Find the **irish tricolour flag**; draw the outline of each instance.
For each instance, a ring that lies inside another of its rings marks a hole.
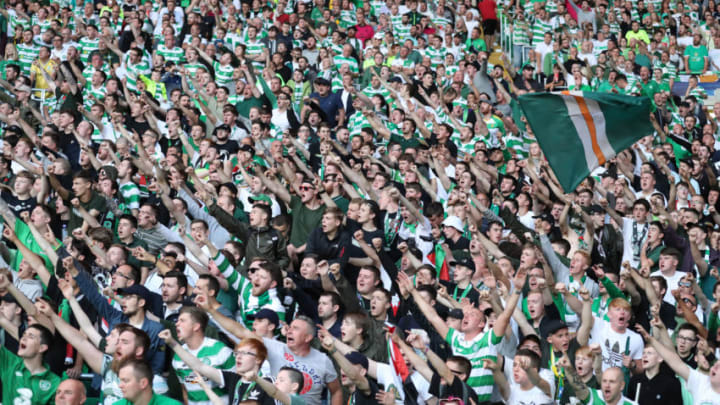
[[[646,97],[637,97],[605,93],[583,92],[563,92],[561,93],[539,93],[520,96],[519,101],[522,109],[550,165],[564,190],[569,193],[596,168],[629,147],[639,139],[654,132],[649,118],[650,110],[650,100]]]

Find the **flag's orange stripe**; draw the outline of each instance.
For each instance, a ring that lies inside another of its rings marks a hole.
[[[596,156],[600,165],[602,165],[607,161],[598,143],[597,138],[596,129],[593,118],[585,101],[583,97],[578,96],[574,96],[577,102],[586,124],[590,135],[592,148],[594,153]]]

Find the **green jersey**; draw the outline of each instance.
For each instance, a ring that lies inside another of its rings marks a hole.
[[[120,185],[119,190],[122,196],[126,206],[128,210],[139,209],[140,197],[140,189],[135,183],[131,182],[127,182]]]
[[[148,404],[149,405],[182,405],[181,403],[175,400],[165,396],[161,395],[154,394]],[[132,403],[126,399],[122,399],[114,403],[113,405],[132,405]]]
[[[37,59],[40,49],[41,48],[33,44],[28,45],[23,43],[16,45],[21,72],[24,75],[29,76],[33,60]]]
[[[162,44],[157,47],[157,54],[163,56],[166,62],[171,61],[176,64],[180,64],[184,61],[185,57],[184,58],[185,51],[181,48],[176,46],[172,48],[168,48],[166,45]]]
[[[464,334],[450,327],[445,340],[451,345],[453,355],[465,356],[470,362],[472,367],[467,383],[476,393],[480,402],[490,401],[493,392],[494,382],[492,371],[483,367],[483,360],[488,359],[493,361],[497,361],[497,350],[496,346],[501,342],[502,338],[495,335],[494,330],[479,334],[474,339],[467,341]]]
[[[7,404],[19,403],[29,405],[43,405],[53,402],[56,390],[61,380],[58,376],[53,373],[45,365],[45,370],[41,372],[32,374],[26,367],[22,358],[12,353],[3,346],[0,346],[0,378],[3,382],[2,403]]]
[[[99,38],[93,40],[86,37],[82,37],[79,42],[80,57],[83,64],[88,64],[90,54],[94,51],[99,50]]]
[[[229,64],[225,66],[221,65],[219,62],[215,61],[213,63],[213,67],[215,71],[215,82],[220,86],[226,86],[230,87],[233,81],[234,68]]]
[[[336,69],[339,70],[342,65],[348,64],[350,71],[355,74],[359,74],[359,67],[358,63],[356,59],[352,57],[345,57],[341,55],[337,55],[332,59]]]
[[[230,288],[238,292],[238,301],[240,313],[238,321],[243,323],[247,328],[252,330],[253,317],[260,309],[267,308],[275,311],[280,319],[284,321],[285,308],[280,301],[277,295],[277,290],[272,288],[256,296],[252,294],[253,286],[252,282],[234,269],[229,263],[222,253],[218,253],[213,259],[221,273],[227,280]]]
[[[137,91],[137,82],[139,75],[144,75],[149,76],[151,73],[151,67],[148,58],[142,57],[139,63],[135,64],[130,63],[129,54],[125,56],[125,62],[127,85],[128,90],[135,92]]]
[[[590,394],[586,399],[582,401],[584,404],[591,405],[605,405],[606,401],[603,399],[602,394],[599,390],[595,389],[589,388]],[[619,400],[616,404],[619,405],[637,405],[637,402],[631,400],[623,396],[621,396]]]
[[[209,365],[219,370],[231,370],[235,365],[235,359],[231,349],[221,342],[210,338],[206,337],[198,349],[192,351],[186,344],[182,347],[191,353],[206,365]],[[197,377],[187,365],[176,353],[171,363],[177,374],[179,381],[183,383],[187,391],[189,405],[210,405],[212,403],[205,392],[195,381]],[[225,403],[228,399],[224,390],[212,381],[207,381],[210,387]]]

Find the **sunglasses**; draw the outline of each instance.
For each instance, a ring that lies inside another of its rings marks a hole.
[[[692,283],[690,282],[678,282],[678,286],[683,287],[690,288],[692,285]]]
[[[312,186],[300,186],[299,189],[301,191],[309,191],[314,189],[314,187]]]

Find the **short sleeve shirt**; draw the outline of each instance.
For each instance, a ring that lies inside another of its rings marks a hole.
[[[0,346],[0,378],[3,384],[2,397],[2,403],[6,404],[21,403],[31,405],[43,405],[53,401],[56,389],[60,382],[60,378],[47,368],[41,373],[32,374],[25,366],[22,358],[8,351],[4,346]]]
[[[282,367],[287,366],[297,369],[303,374],[305,382],[300,394],[308,405],[320,405],[322,392],[329,382],[335,381],[338,377],[332,362],[326,355],[314,349],[310,349],[309,355],[303,356],[299,356],[291,352],[287,345],[273,339],[264,338],[263,341],[268,350],[268,361],[270,364],[272,375],[276,375]]]
[[[692,394],[694,405],[720,405],[720,394],[711,388],[709,376],[701,373],[694,369],[690,368],[689,377],[688,376],[687,387],[688,391]]]
[[[644,346],[640,335],[628,329],[622,334],[613,331],[609,322],[603,319],[595,317],[593,327],[591,331],[590,343],[597,343],[601,345],[603,360],[602,366],[603,370],[613,367],[622,367],[622,363],[623,355],[628,354],[632,359],[637,360],[641,359]]]
[[[290,206],[292,213],[293,220],[292,227],[292,231],[290,237],[290,244],[298,247],[306,243],[308,236],[313,230],[319,226],[325,208],[324,204],[313,210],[307,208],[298,196],[292,196]]]

